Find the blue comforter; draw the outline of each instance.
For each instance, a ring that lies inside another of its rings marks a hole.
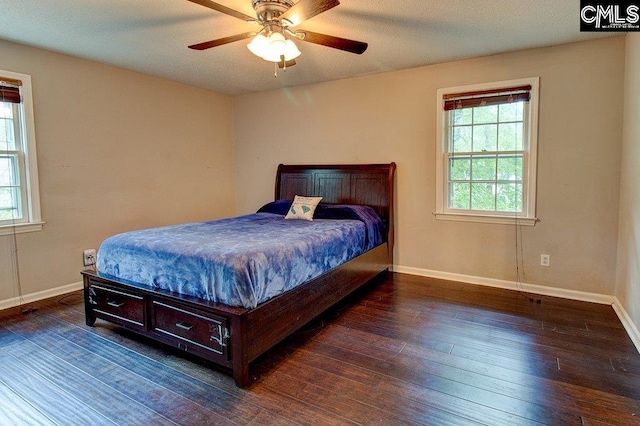
[[[284,219],[277,203],[272,203],[254,214],[206,222],[171,226],[130,232],[113,236],[105,240],[100,247],[97,260],[98,273],[106,277],[126,280],[157,289],[162,289],[233,306],[252,308],[265,301],[321,274],[384,242],[385,234],[381,220],[370,208],[361,206],[339,206],[323,207],[316,211],[319,218],[313,221]]]

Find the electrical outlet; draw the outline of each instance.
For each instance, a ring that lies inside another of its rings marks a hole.
[[[546,254],[541,254],[540,259],[540,265],[545,267],[549,267],[550,265],[550,255]]]
[[[94,249],[88,249],[83,251],[83,265],[86,266],[90,266],[95,265],[96,261],[96,250]]]

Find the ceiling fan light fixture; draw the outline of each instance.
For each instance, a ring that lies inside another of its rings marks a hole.
[[[301,53],[293,41],[288,39],[286,42],[285,56],[285,60],[292,60],[296,58],[301,55]]]
[[[280,62],[283,55],[285,61],[289,61],[298,57],[301,53],[293,41],[285,39],[284,35],[278,32],[273,32],[267,37],[261,34],[257,35],[247,46],[252,53],[261,58],[267,61],[274,62]]]
[[[272,32],[269,36],[269,44],[271,50],[279,53],[284,54],[285,48],[286,48],[286,44],[284,35],[278,32]]]
[[[250,41],[247,46],[250,51],[255,55],[259,57],[262,57],[264,53],[268,51],[269,47],[269,41],[263,34],[259,34]]]

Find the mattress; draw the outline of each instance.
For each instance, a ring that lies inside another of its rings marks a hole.
[[[284,219],[284,213],[291,202],[275,202],[262,207],[258,213],[211,221],[178,225],[128,232],[110,237],[101,244],[97,258],[97,268],[99,275],[112,279],[129,281],[154,289],[166,290],[232,306],[239,306],[251,309],[273,297],[312,279],[384,242],[385,231],[383,221],[367,206],[319,206],[314,221]]]

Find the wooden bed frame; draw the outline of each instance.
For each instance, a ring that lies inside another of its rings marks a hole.
[[[114,323],[155,340],[194,354],[232,371],[236,386],[245,387],[249,382],[249,363],[340,300],[379,274],[388,270],[392,262],[394,231],[393,189],[394,185],[395,163],[367,165],[280,165],[277,170],[275,200],[291,200],[295,195],[322,196],[325,203],[369,205],[375,209],[388,227],[388,242],[375,248],[324,274],[285,293],[271,299],[252,309],[224,305],[165,291],[157,291],[136,283],[107,279],[92,271],[83,271],[86,324],[93,327],[97,318]]]

